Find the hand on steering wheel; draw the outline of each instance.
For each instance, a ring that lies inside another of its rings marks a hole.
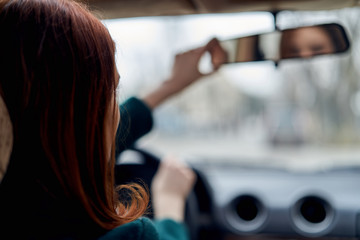
[[[156,177],[155,181],[165,181],[163,174],[169,175],[166,178],[170,177],[171,185],[176,185],[177,177],[172,178],[172,173],[174,169],[172,169],[168,172],[169,168],[175,167],[167,164],[161,165],[162,160],[158,157],[145,150],[135,148],[130,150],[137,154],[138,161],[135,163],[125,163],[117,164],[115,167],[116,184],[125,184],[131,182],[138,182],[146,184],[149,188],[151,193],[158,191],[164,191],[161,189],[167,188],[168,185],[157,186],[153,191],[153,178]],[[196,193],[196,189],[203,189],[202,184],[201,177],[196,170],[191,171],[188,168],[184,173],[182,169],[179,174],[175,169],[176,174],[185,175],[189,182],[197,180],[196,181],[194,189],[190,183],[182,192],[184,198],[187,195],[186,203],[183,211],[185,211],[185,217],[184,222],[188,227],[191,239],[197,239],[198,227],[198,220],[199,212],[198,197]],[[153,212],[153,207],[157,208],[152,204],[154,196],[150,196],[151,202],[149,208],[151,213],[147,215],[150,218],[154,218]],[[158,201],[155,200],[156,204],[162,204],[162,200]],[[156,174],[160,166],[162,166],[158,175]],[[200,195],[206,195],[202,190]]]
[[[152,181],[152,205],[154,210],[155,218],[159,219],[166,218],[170,218],[177,221],[182,222],[184,221],[185,213],[185,203],[187,198],[194,186],[196,179],[196,175],[192,169],[191,169],[184,163],[174,157],[165,157],[161,162],[159,167]]]

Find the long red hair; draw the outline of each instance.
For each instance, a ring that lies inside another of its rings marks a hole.
[[[1,32],[0,43],[0,67],[1,71],[0,89],[10,114],[14,129],[14,148],[10,162],[13,166],[20,165],[24,156],[21,152],[28,148],[31,153],[31,164],[26,165],[34,174],[40,173],[41,177],[35,177],[49,194],[76,201],[94,222],[104,229],[110,229],[133,220],[141,216],[147,208],[149,194],[139,185],[128,185],[124,186],[130,193],[131,203],[119,201],[117,192],[114,185],[114,150],[109,160],[108,148],[103,144],[106,129],[105,122],[106,111],[113,101],[116,87],[115,74],[115,45],[108,31],[103,24],[82,5],[73,1],[65,0],[9,0],[0,2],[0,28]],[[62,193],[52,191],[52,185],[61,185]],[[51,173],[42,173],[44,164],[50,169]],[[9,175],[18,173],[9,169]]]

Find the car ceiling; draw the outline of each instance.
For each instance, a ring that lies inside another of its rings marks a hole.
[[[168,16],[193,14],[216,13],[229,13],[249,11],[272,11],[274,12],[284,10],[324,10],[337,9],[349,7],[360,6],[360,0],[82,0],[89,5],[90,9],[98,13],[100,17],[105,19],[114,18],[139,17],[144,16]]]

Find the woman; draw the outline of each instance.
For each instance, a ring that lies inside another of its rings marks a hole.
[[[337,24],[322,24],[324,25],[319,25],[296,28],[297,29],[287,29],[282,31],[281,43],[280,44],[280,54],[282,59],[293,58],[309,58],[320,55],[343,52],[347,50],[349,46],[348,40],[341,26]]]
[[[194,182],[194,175],[189,169],[178,163],[164,163],[155,177],[153,188],[155,216],[163,220],[153,224],[145,218],[140,218],[146,211],[149,196],[144,187],[135,184],[120,186],[121,198],[114,187],[114,140],[117,127],[124,128],[120,119],[130,118],[130,133],[132,137],[126,136],[125,142],[130,144],[150,129],[138,131],[132,127],[142,125],[132,123],[134,115],[120,116],[116,101],[115,91],[119,79],[114,60],[115,46],[106,28],[88,10],[78,3],[67,0],[6,0],[0,2],[0,45],[1,49],[0,60],[1,77],[0,82],[0,93],[7,107],[13,126],[13,148],[7,170],[0,186],[0,222],[2,237],[7,236],[12,239],[156,239],[160,237],[177,239],[186,238],[186,233],[182,225],[184,201]],[[215,40],[204,47],[177,56],[173,74],[167,82],[143,99],[135,99],[128,101],[139,114],[136,105],[142,105],[150,111],[168,97],[176,93],[202,76],[196,69],[196,65],[204,51],[212,51],[219,45]],[[217,69],[221,64],[219,60],[214,60],[214,65]],[[177,182],[183,182],[180,189]],[[181,72],[187,74],[175,76]]]

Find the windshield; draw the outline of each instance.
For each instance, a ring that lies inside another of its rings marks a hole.
[[[315,12],[282,12],[278,14],[277,22],[280,29],[333,22],[343,25],[349,36],[352,45],[350,51],[342,54],[322,56],[305,60],[286,60],[277,65],[270,61],[232,64],[224,65],[216,74],[206,77],[180,94],[169,100],[154,111],[154,130],[139,142],[140,146],[162,153],[171,153],[185,157],[191,161],[211,161],[222,162],[231,161],[272,166],[281,166],[297,170],[302,169],[321,169],[336,166],[347,166],[360,165],[360,87],[359,36],[360,8]],[[150,17],[108,20],[104,20],[117,45],[117,65],[121,76],[120,85],[120,102],[131,96],[141,96],[153,89],[170,74],[173,58],[176,53],[202,45],[214,36],[220,39],[270,32],[274,30],[274,20],[271,14],[264,12],[179,16],[173,17]]]

